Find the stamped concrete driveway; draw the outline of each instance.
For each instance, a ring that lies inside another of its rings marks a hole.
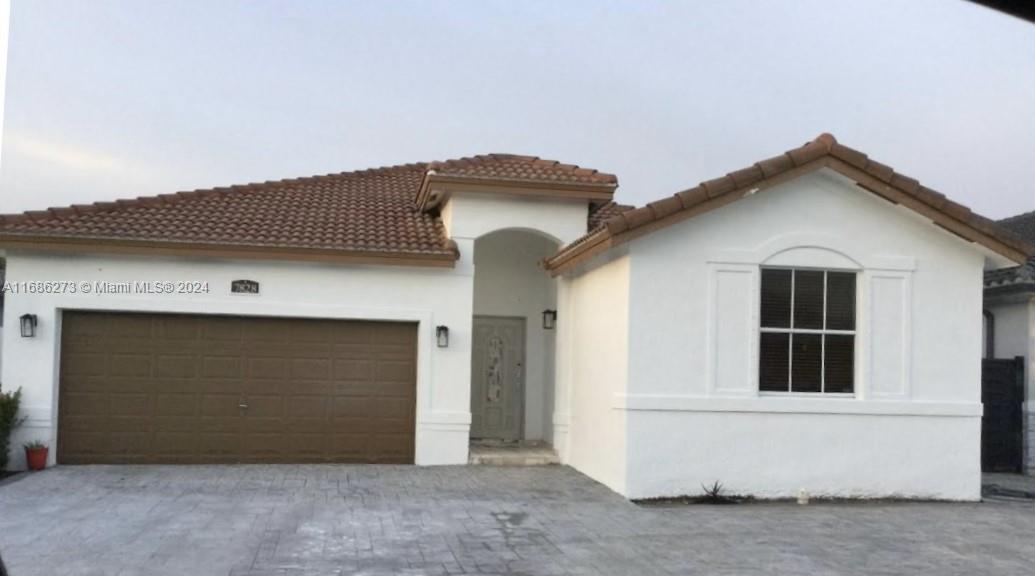
[[[569,468],[283,466],[114,467],[60,467],[0,484],[0,549],[13,576],[84,574],[142,575],[479,574],[711,574],[1031,574],[1035,569],[1035,504],[1025,500],[962,504],[901,503],[796,505],[787,503],[651,508],[636,506]]]

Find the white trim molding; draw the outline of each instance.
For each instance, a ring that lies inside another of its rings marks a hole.
[[[980,403],[935,402],[879,400],[862,401],[851,397],[841,398],[819,397],[815,398],[767,396],[754,398],[722,398],[680,395],[634,395],[614,394],[612,404],[613,409],[631,411],[700,412],[798,413],[803,414],[847,414],[893,416],[981,417],[984,409]]]

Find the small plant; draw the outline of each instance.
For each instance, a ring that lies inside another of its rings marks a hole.
[[[751,496],[728,495],[724,487],[719,481],[715,481],[711,486],[701,485],[702,494],[661,497],[633,500],[636,503],[651,506],[663,506],[696,504],[711,505],[718,505],[737,504],[754,500]]]
[[[723,485],[719,481],[715,481],[711,487],[701,485],[704,492],[704,497],[706,500],[715,502],[728,499],[723,493],[724,489]]]
[[[23,422],[24,418],[18,418],[21,396],[21,390],[19,389],[12,392],[4,392],[0,391],[0,471],[6,470],[8,461],[9,445],[11,432]]]
[[[27,450],[39,450],[48,448],[47,444],[39,440],[34,440],[24,444],[23,447]]]

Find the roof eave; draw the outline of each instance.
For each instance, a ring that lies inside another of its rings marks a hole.
[[[106,238],[0,234],[0,249],[31,252],[68,253],[89,253],[129,255],[294,261],[425,267],[454,267],[459,257],[455,244],[448,247],[449,253],[335,249],[194,242],[153,241]]]
[[[892,203],[904,206],[925,217],[944,230],[966,241],[976,244],[1016,264],[1022,264],[1035,254],[1035,247],[991,222],[974,215],[967,209],[903,176],[896,174],[891,168],[869,160],[865,155],[836,143],[832,136],[823,135],[806,146],[758,163],[753,166],[701,184],[697,187],[660,200],[608,220],[603,229],[609,238],[599,238],[592,242],[577,242],[561,250],[546,262],[549,269],[555,276],[590,256],[589,252],[606,240],[614,246],[732,202],[821,168],[828,168],[852,180],[864,189]],[[916,189],[911,193],[890,184],[909,181]],[[750,172],[743,186],[736,186],[738,172]],[[879,175],[858,167],[873,164]]]

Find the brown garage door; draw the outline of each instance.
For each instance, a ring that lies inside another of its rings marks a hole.
[[[416,359],[416,325],[402,323],[85,312],[63,314],[60,383],[58,461],[64,463],[384,462],[412,464],[414,452]]]

